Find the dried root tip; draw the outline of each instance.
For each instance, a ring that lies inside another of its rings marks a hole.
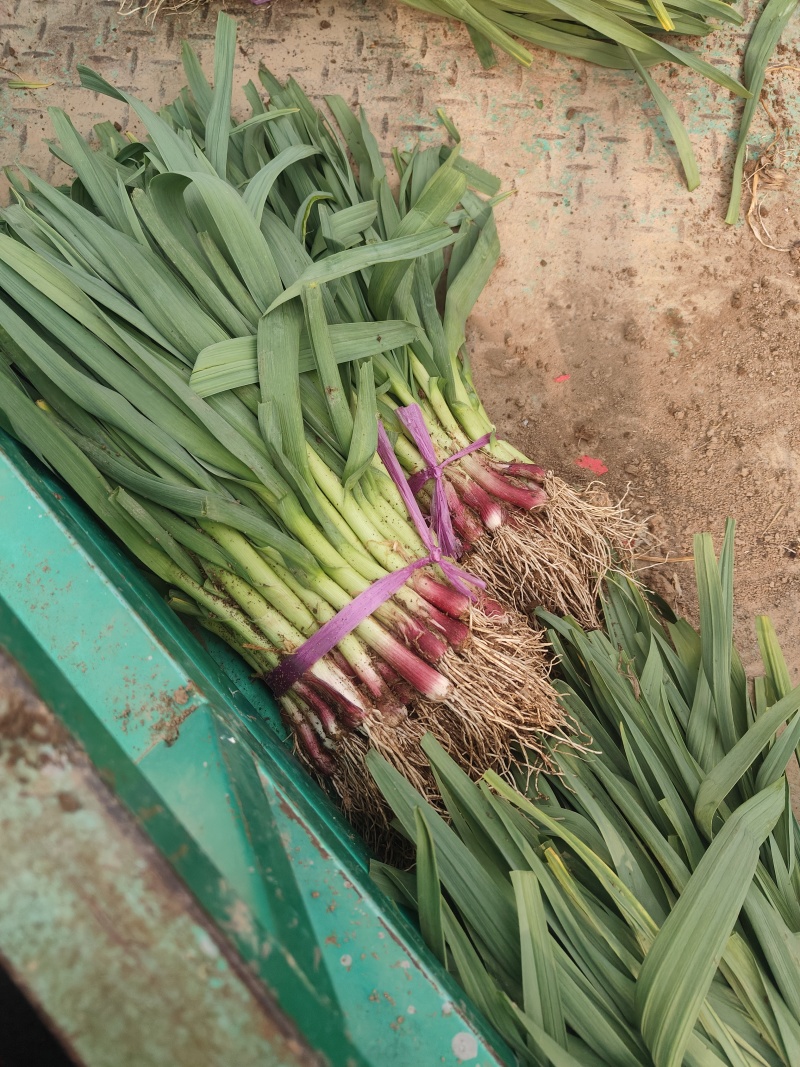
[[[337,772],[328,783],[335,793],[346,816],[378,858],[404,868],[413,861],[413,847],[392,824],[394,815],[365,766],[367,750],[374,748],[404,775],[423,796],[444,814],[444,809],[433,775],[421,747],[421,741],[426,728],[412,715],[399,730],[389,727],[377,716],[371,720],[364,735],[351,735],[344,739],[339,751]]]
[[[586,627],[597,627],[600,622],[598,613],[600,584],[608,571],[627,564],[640,533],[640,527],[626,516],[622,508],[601,499],[596,486],[577,492],[556,477],[548,476],[546,486],[549,499],[547,506],[534,513],[514,512],[514,520],[495,532],[491,538],[478,543],[466,563],[472,572],[486,581],[488,590],[526,614],[541,606],[555,613],[571,615]]]
[[[380,858],[404,867],[413,860],[413,852],[408,843],[391,825],[393,814],[365,766],[366,754],[372,746],[403,771],[414,786],[430,799],[435,799],[435,782],[420,745],[424,730],[411,719],[395,725],[388,724],[378,712],[370,717],[363,731],[343,734],[338,740],[335,764],[331,772],[322,771],[309,751],[301,744],[297,744],[297,756],[324,788],[333,795],[349,822],[361,834],[369,848]]]
[[[471,616],[471,644],[464,653],[451,652],[443,666],[453,685],[450,697],[438,707],[421,701],[414,708],[414,716],[432,731],[465,770],[479,776],[487,767],[506,775],[522,752],[542,766],[547,764],[549,751],[554,739],[569,743],[569,730],[566,719],[549,679],[549,662],[543,636],[529,626],[527,620],[510,608],[501,616],[489,616],[476,607]]]

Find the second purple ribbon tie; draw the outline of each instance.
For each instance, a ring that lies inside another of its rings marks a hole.
[[[425,483],[433,477],[435,485],[431,506],[431,527],[436,534],[439,546],[444,554],[456,560],[460,554],[460,545],[455,535],[443,480],[443,471],[449,464],[489,444],[491,434],[486,434],[473,443],[441,461],[437,461],[433,443],[419,405],[414,404],[396,409],[395,413],[409,432],[426,465],[424,470],[413,475],[407,482],[415,496]]]

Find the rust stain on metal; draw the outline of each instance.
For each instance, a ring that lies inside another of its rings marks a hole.
[[[322,845],[318,838],[307,824],[303,822],[283,798],[279,795],[278,797],[279,807],[282,813],[293,822],[300,826],[307,835],[311,843],[323,859],[328,860],[332,857]]]
[[[171,699],[156,720],[150,727],[150,734],[153,744],[163,740],[168,748],[178,740],[180,727],[198,706],[194,704],[180,711],[174,711]]]
[[[186,685],[177,688],[172,695],[172,698],[176,705],[183,706],[188,703],[190,697],[190,693],[194,688],[191,682]]]
[[[78,796],[71,792],[67,791],[61,791],[56,794],[56,798],[62,811],[66,813],[71,813],[80,810],[83,806]]]
[[[193,683],[189,681],[173,690],[163,690],[159,692],[152,692],[143,700],[139,694],[135,707],[129,702],[115,715],[123,732],[127,733],[132,725],[148,729],[150,742],[140,758],[162,741],[168,748],[178,740],[181,725],[200,705],[199,695]],[[123,682],[133,690],[138,688],[136,679],[123,677]]]
[[[405,958],[397,965],[406,968],[407,977],[411,979],[411,968],[413,967],[425,980],[437,994],[441,993],[436,984],[431,974],[422,967],[421,962],[417,957],[409,953],[407,947],[396,933],[386,923],[382,922],[383,929],[402,952]],[[454,1012],[464,1022],[466,1027],[472,1027],[465,1010],[457,1004],[448,1001],[443,1006],[443,1014],[450,1014]],[[369,1000],[378,999],[377,994],[373,993]]]

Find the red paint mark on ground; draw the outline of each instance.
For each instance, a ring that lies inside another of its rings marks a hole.
[[[556,376],[553,380],[557,383],[561,383],[565,382],[569,380],[571,376],[570,374],[563,374]]]
[[[575,465],[582,468],[587,469],[596,475],[601,476],[608,472],[607,466],[599,459],[587,455],[583,455],[575,460]]]

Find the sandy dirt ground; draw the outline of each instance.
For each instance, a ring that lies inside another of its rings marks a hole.
[[[644,88],[626,73],[604,71],[540,51],[527,72],[504,58],[492,71],[481,71],[463,29],[381,0],[315,3],[275,0],[270,6],[227,5],[241,19],[239,81],[254,77],[261,59],[280,77],[293,74],[314,98],[331,91],[367,108],[383,149],[442,138],[434,113],[441,105],[461,128],[465,155],[493,170],[517,194],[497,209],[503,258],[471,318],[470,339],[478,385],[502,433],[569,480],[587,481],[591,474],[575,464],[584,454],[603,461],[608,492],[623,495],[637,515],[650,516],[651,556],[673,560],[649,571],[649,577],[679,608],[692,612],[691,535],[705,529],[720,537],[727,515],[738,520],[737,625],[746,663],[754,667],[753,615],[768,612],[782,637],[793,676],[800,679],[800,260],[793,248],[800,235],[800,169],[792,126],[800,121],[797,25],[776,58],[753,137],[757,146],[778,139],[781,190],[763,196],[764,222],[776,251],[759,244],[746,224],[728,228],[724,222],[738,103],[730,95],[687,71],[659,68],[657,75],[688,124],[704,180],[692,195],[685,191],[661,122]],[[178,62],[180,38],[188,36],[210,68],[215,8],[203,6],[149,23],[143,16],[119,17],[115,0],[13,0],[0,6],[1,79],[26,77],[54,84],[31,93],[0,88],[0,158],[57,173],[45,145],[48,106],[64,106],[83,133],[101,116],[129,124],[125,105],[99,100],[76,86],[75,62],[84,62],[155,105],[170,98],[183,82]],[[704,46],[708,59],[737,74],[748,24],[743,31],[718,31]],[[749,21],[758,8],[743,6]]]

